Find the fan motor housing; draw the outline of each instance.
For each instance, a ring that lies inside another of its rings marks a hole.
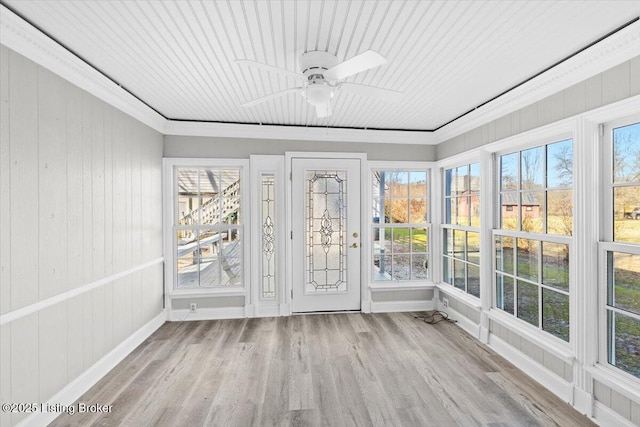
[[[304,53],[300,57],[300,69],[310,83],[319,83],[317,75],[321,75],[324,81],[324,72],[333,67],[339,63],[338,58],[334,55],[330,53],[322,51],[313,51]]]

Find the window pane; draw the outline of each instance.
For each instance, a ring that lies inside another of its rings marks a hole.
[[[443,232],[444,236],[444,253],[450,256],[453,256],[454,251],[453,242],[453,230],[449,229],[445,229]]]
[[[388,201],[385,199],[374,198],[372,201],[372,222],[375,224],[385,223],[389,223],[389,218],[385,216],[385,207]]]
[[[480,163],[474,163],[470,165],[469,188],[472,192],[480,192]]]
[[[543,233],[544,197],[544,192],[523,192],[521,195],[521,230],[523,231],[539,233]]]
[[[373,280],[391,280],[391,275],[388,273],[391,271],[392,259],[391,255],[374,255],[373,270]]]
[[[480,226],[480,192],[472,192],[469,197],[470,209],[470,225],[476,227]]]
[[[448,197],[452,195],[452,187],[453,183],[454,171],[453,169],[447,169],[445,172],[445,196]]]
[[[409,171],[410,183],[410,196],[420,198],[426,198],[427,194],[427,186],[426,171]]]
[[[390,187],[391,191],[391,197],[396,198],[405,198],[409,196],[408,187],[408,172],[392,172],[387,175],[391,177],[388,183]]]
[[[462,290],[465,290],[465,263],[461,261],[454,260],[454,286]]]
[[[518,225],[518,206],[519,202],[518,197],[518,193],[514,192],[508,192],[506,193],[501,193],[500,197],[501,199],[501,228],[508,230],[516,230]]]
[[[608,350],[609,356],[609,363],[630,374],[640,378],[640,357],[638,357],[638,349],[640,349],[640,321],[622,314],[609,311],[608,314],[609,346]]]
[[[511,153],[513,154],[504,155],[500,157],[501,169],[501,185],[500,187],[501,191],[508,190],[518,190],[518,153]]]
[[[412,228],[411,231],[412,238],[411,241],[411,252],[427,252],[428,245],[427,232],[426,228]]]
[[[471,264],[467,264],[467,292],[472,295],[479,297],[480,295],[480,268],[477,266]]]
[[[262,298],[276,298],[276,245],[275,202],[275,179],[273,175],[262,175],[261,184],[262,213],[261,217],[262,253]]]
[[[427,223],[427,202],[425,198],[421,199],[413,198],[409,200],[409,223]]]
[[[409,205],[407,197],[402,199],[391,199],[387,200],[387,214],[390,218],[391,223],[409,223]]]
[[[454,205],[455,203],[455,199],[450,198],[446,197],[448,198],[445,198],[445,212],[444,223],[447,224],[452,224],[452,215],[453,215],[455,219],[455,212],[453,211],[455,207]]]
[[[571,187],[573,184],[573,141],[569,139],[567,140],[547,145],[547,187],[550,189]]]
[[[474,263],[479,264],[480,260],[480,233],[474,232],[467,232],[467,260]]]
[[[521,189],[528,190],[542,189],[544,187],[543,154],[543,147],[538,147],[527,150],[521,152]]]
[[[569,292],[569,249],[568,245],[548,242],[542,242],[543,257],[542,261],[543,275],[543,283]]]
[[[409,228],[394,228],[392,234],[393,238],[392,245],[392,251],[394,254],[403,253],[410,253],[410,241]]]
[[[195,195],[185,195],[183,194],[178,196],[177,203],[178,201],[177,225],[197,225],[200,221],[199,216],[200,212],[199,207],[199,198]]]
[[[556,190],[547,192],[547,233],[551,234],[572,236],[573,232],[573,190]]]
[[[518,317],[537,327],[539,326],[538,317],[538,286],[521,281],[517,281],[517,303]]]
[[[453,230],[454,254],[455,258],[465,259],[466,234],[466,232],[461,230]]]
[[[613,130],[613,170],[614,182],[640,182],[640,123],[630,124]]]
[[[546,289],[542,289],[543,311],[543,320],[542,329],[557,337],[569,342],[569,296]]]
[[[465,196],[458,197],[456,201],[457,203],[457,213],[456,224],[459,225],[466,226],[470,225],[470,199],[468,195],[463,195]]]
[[[451,285],[453,284],[453,261],[452,259],[447,257],[443,257],[443,281]]]
[[[428,279],[428,254],[419,254],[414,253],[412,256],[411,279]]]
[[[510,237],[502,236],[496,236],[496,270],[508,273],[513,274],[514,270],[514,238]]]
[[[538,241],[527,239],[517,239],[517,276],[538,282],[538,258],[539,256]]]
[[[609,265],[611,265],[611,271],[609,272],[608,289],[608,305],[640,315],[640,255],[635,255],[616,252],[609,252]]]
[[[397,255],[394,253],[392,260],[392,276],[393,280],[406,280],[410,279],[411,263],[410,265],[411,257],[409,254],[403,254]]]
[[[635,243],[640,243],[640,186],[633,186],[629,187],[620,187],[614,188],[614,240],[618,242]]]
[[[219,284],[222,285],[236,285],[241,283],[241,261],[242,253],[241,242],[238,229],[233,229],[233,228],[228,231],[228,235],[227,239],[222,241],[222,245],[220,251],[221,254],[220,259],[222,271]]]
[[[461,166],[457,168],[456,187],[455,186],[456,195],[465,195],[469,188],[469,184],[468,179],[469,178],[468,171],[468,167],[467,165]]]
[[[509,313],[514,314],[514,300],[513,279],[510,277],[497,274],[496,277],[496,303],[497,307]]]

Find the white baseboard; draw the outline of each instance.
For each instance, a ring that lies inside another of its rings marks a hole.
[[[593,407],[593,416],[592,420],[600,426],[605,427],[637,427],[633,423],[620,415],[605,405],[599,402],[595,401]]]
[[[244,305],[239,307],[204,308],[198,308],[195,313],[191,313],[189,309],[175,309],[170,311],[170,321],[186,321],[209,320],[244,318],[248,316],[245,315],[245,309]]]
[[[475,323],[465,316],[450,307],[445,308],[438,300],[437,309],[444,312],[448,314],[450,319],[455,320],[457,325],[468,333],[476,339],[480,340],[480,325]]]
[[[422,311],[433,310],[434,304],[432,300],[426,301],[401,301],[379,302],[371,302],[370,307],[372,313],[391,312],[401,312]]]
[[[166,313],[163,311],[154,318],[131,335],[126,339],[51,398],[46,403],[51,406],[60,405],[71,405],[101,379],[154,332],[163,325],[166,320]],[[22,420],[17,426],[21,427],[32,426],[47,425],[61,414],[58,412],[37,412]]]
[[[255,310],[255,317],[261,318],[262,317],[279,317],[280,315],[280,307],[277,305],[274,305],[270,306],[257,306]]]
[[[573,404],[573,384],[567,382],[562,378],[551,372],[498,337],[492,334],[489,338],[489,346],[506,359],[515,365],[525,373],[566,402]]]
[[[581,413],[591,417],[593,413],[593,402],[592,395],[585,391],[574,386],[573,403],[574,408]]]

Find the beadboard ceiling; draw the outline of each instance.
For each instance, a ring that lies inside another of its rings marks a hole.
[[[166,118],[176,120],[409,130],[434,130],[513,87],[630,21],[640,13],[638,1],[337,1],[326,0],[310,1],[34,1],[12,0],[3,3],[123,87]],[[347,81],[387,88],[406,93],[402,101],[392,104],[342,92],[333,99],[333,115],[320,119],[298,93],[249,108],[240,107],[241,103],[298,85],[293,79],[237,65],[234,59],[248,59],[299,72],[298,57],[303,52],[317,50],[333,53],[342,61],[370,49],[375,50],[388,59],[387,65],[349,77]]]

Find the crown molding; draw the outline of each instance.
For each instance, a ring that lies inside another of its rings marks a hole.
[[[436,143],[433,132],[421,131],[409,131],[331,128],[292,126],[259,125],[247,124],[234,124],[203,122],[177,121],[168,120],[164,129],[164,135],[195,136],[238,138],[249,138],[285,140],[325,141],[348,142],[410,144],[432,145]]]
[[[164,130],[166,119],[98,71],[6,7],[0,4],[0,40],[2,44],[42,66],[46,68],[84,90],[145,124],[159,132]]]
[[[541,100],[560,91],[640,55],[640,21],[636,21],[624,28],[518,87],[434,132],[435,144],[440,143],[483,125]]]

